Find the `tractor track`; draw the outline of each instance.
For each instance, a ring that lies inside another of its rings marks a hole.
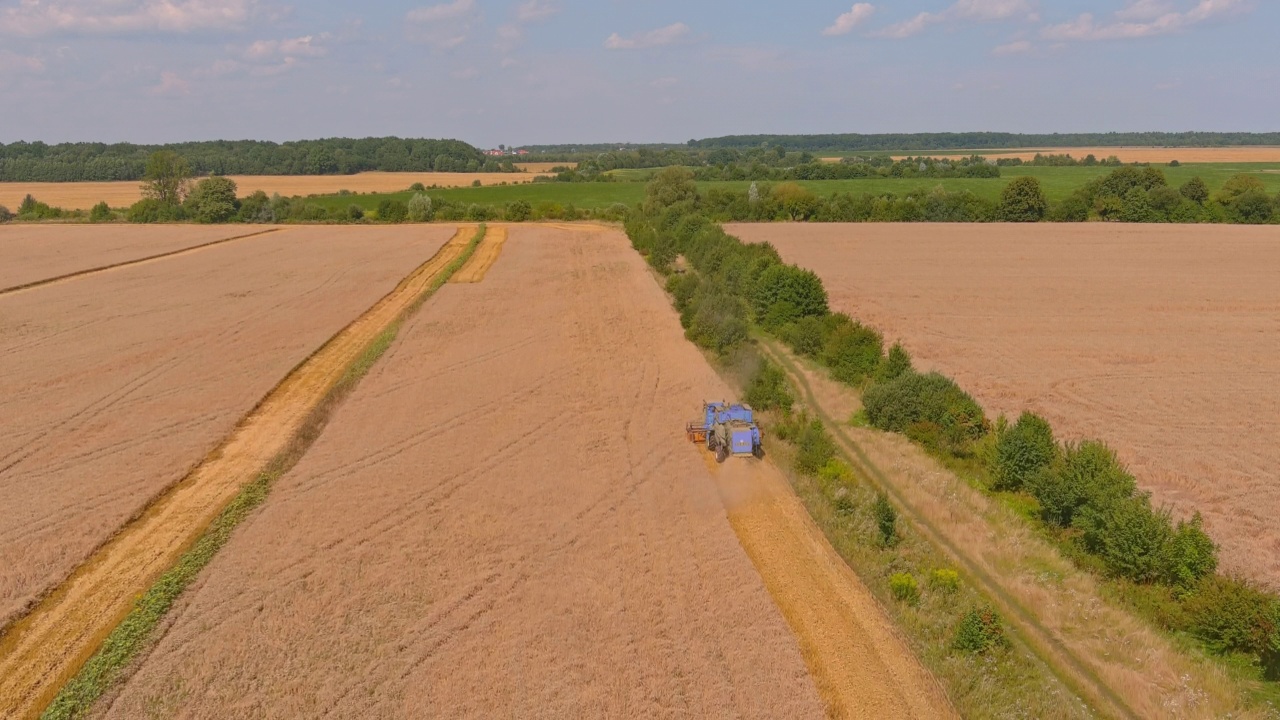
[[[232,237],[220,239],[201,244],[148,256],[81,270],[0,289],[0,296],[9,295],[112,270],[146,264],[163,259],[196,252],[231,242],[265,235],[282,231],[282,228],[270,228]]]
[[[468,246],[477,227],[461,225],[453,239],[399,283],[397,287],[333,337],[287,375],[188,476],[161,495],[84,562],[69,577],[0,635],[0,717],[25,718],[36,717],[130,610],[134,601],[166,570],[172,566],[232,498],[292,442],[308,416],[374,340],[415,305]],[[132,265],[239,239],[234,238],[115,266]],[[107,269],[102,268],[44,281],[40,285]]]

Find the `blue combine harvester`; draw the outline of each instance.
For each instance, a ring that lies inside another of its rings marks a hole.
[[[723,462],[729,455],[762,457],[763,453],[761,431],[754,421],[753,410],[748,404],[704,403],[704,418],[703,423],[691,422],[686,425],[686,433],[689,440],[695,443],[705,443],[708,449],[714,453],[718,462]]]

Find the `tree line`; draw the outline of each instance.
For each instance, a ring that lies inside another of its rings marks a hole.
[[[914,152],[959,149],[1005,149],[1047,147],[1110,147],[1131,146],[1158,147],[1162,146],[1191,147],[1255,146],[1280,144],[1280,132],[1260,133],[1213,132],[1138,132],[1034,134],[987,132],[963,133],[872,134],[752,135],[736,135],[688,141],[687,147],[701,149],[770,147],[779,146],[794,150],[837,152]]]
[[[0,181],[23,182],[120,181],[142,180],[149,156],[162,150],[182,155],[195,175],[341,175],[369,171],[404,172],[514,172],[510,158],[494,159],[461,140],[384,138],[353,139],[337,138],[280,143],[257,141],[214,141],[153,145],[86,143],[47,144],[40,142],[17,142],[0,146]]]

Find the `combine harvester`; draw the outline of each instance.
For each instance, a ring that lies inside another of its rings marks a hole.
[[[718,462],[724,462],[730,454],[740,457],[748,456],[763,457],[762,433],[754,421],[752,408],[747,404],[704,403],[704,420],[702,424],[691,422],[686,425],[686,435],[691,442],[706,444],[707,448],[715,454]]]

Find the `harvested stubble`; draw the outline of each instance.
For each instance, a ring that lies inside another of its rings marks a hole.
[[[667,300],[619,232],[590,227],[566,229],[518,225],[483,283],[448,285],[408,324],[382,361],[341,408],[303,461],[277,484],[269,503],[241,529],[177,608],[166,633],[119,694],[98,708],[106,717],[133,717],[142,712],[210,716],[234,713],[263,716],[620,717],[822,717],[823,707],[795,640],[726,521],[725,507],[700,450],[686,443],[680,428],[706,395],[729,392],[683,336]],[[879,660],[848,665],[884,669]]]
[[[15,225],[0,225],[0,290],[82,271],[175,251],[250,233],[262,229],[249,226],[139,226],[109,225]]]
[[[462,268],[450,278],[450,282],[470,284],[481,282],[490,269],[497,261],[507,240],[508,228],[501,226],[492,226],[488,230],[480,245]]]
[[[441,245],[452,229],[361,229],[297,228],[6,295],[0,298],[0,414],[15,420],[0,442],[0,624],[66,574],[159,491],[179,479],[223,438],[283,375],[388,290],[415,265]]]
[[[312,354],[272,390],[238,425],[233,433],[190,474],[167,491],[100,548],[61,585],[0,637],[0,712],[22,718],[41,708],[127,611],[134,598],[177,559],[234,495],[266,468],[268,461],[284,450],[311,411],[382,331],[405,312],[464,248],[475,228],[464,228],[448,244]],[[307,252],[344,268],[357,259],[372,263],[372,258],[349,257],[336,259],[340,252],[321,253],[315,236],[304,247]],[[410,251],[439,248],[439,243],[428,238],[425,243],[404,242]],[[354,232],[338,230],[337,235],[347,235],[345,246],[379,248],[363,237],[364,243],[351,243]],[[320,288],[347,273],[339,268]],[[273,306],[268,314],[279,313],[280,306]]]
[[[1079,224],[1020,226],[996,225],[734,225],[728,229],[747,241],[771,241],[787,260],[818,271],[832,295],[833,305],[882,330],[889,342],[900,338],[921,367],[939,369],[952,376],[991,412],[1015,416],[1028,408],[1047,418],[1063,438],[1099,438],[1113,445],[1158,506],[1169,504],[1179,517],[1199,509],[1212,536],[1222,543],[1225,567],[1280,584],[1280,443],[1280,386],[1273,381],[1280,375],[1280,227]]]

